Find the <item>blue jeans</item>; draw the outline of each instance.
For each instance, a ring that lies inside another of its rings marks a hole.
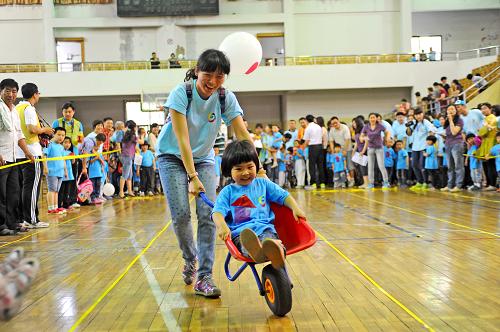
[[[447,148],[447,153],[446,153],[448,164],[448,183],[447,185],[450,189],[456,186],[456,187],[460,188],[462,187],[465,173],[464,162],[464,155],[463,157],[464,149],[462,143],[456,144]]]
[[[421,151],[412,151],[412,168],[414,172],[417,183],[421,184],[426,183],[425,179],[424,168],[424,157],[423,153],[426,152],[423,150]]]
[[[196,246],[193,236],[193,230],[191,220],[187,177],[187,173],[181,160],[177,156],[164,154],[158,157],[157,162],[161,182],[171,214],[173,223],[173,228],[186,263],[193,263],[197,258],[199,262],[198,273],[198,279],[206,275],[211,275],[214,262],[216,234],[216,228],[215,224],[211,219],[211,215],[212,209],[205,204],[200,198],[196,198],[196,210],[198,222],[197,241]],[[206,190],[206,195],[210,200],[214,201],[216,197],[216,177],[214,164],[206,162],[202,162],[194,165],[198,175]]]

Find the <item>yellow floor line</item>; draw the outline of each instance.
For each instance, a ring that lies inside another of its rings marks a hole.
[[[475,228],[471,227],[461,224],[453,222],[440,218],[427,215],[423,213],[416,212],[411,210],[394,205],[389,204],[365,197],[360,195],[349,193],[351,195],[365,200],[386,206],[391,208],[400,210],[413,214],[421,216],[426,218],[453,225],[458,227],[476,231],[485,234],[499,238],[500,238],[500,236],[494,233]]]
[[[388,292],[382,287],[356,264],[339,249],[330,242],[319,232],[315,231],[318,236],[333,249],[345,260],[352,266],[367,280],[392,301],[405,311],[408,314],[427,329],[430,331],[434,331],[426,322],[403,304]]]

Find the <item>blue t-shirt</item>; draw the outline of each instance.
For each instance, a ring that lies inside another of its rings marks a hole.
[[[406,128],[407,130],[406,123],[406,119],[403,124],[401,124],[397,121],[394,121],[392,125],[392,130],[394,134],[394,138],[398,140],[402,140],[407,137]]]
[[[55,128],[60,127],[60,124],[58,120],[59,119],[55,120],[54,120],[52,124],[52,128]],[[63,117],[63,123],[62,127],[64,128],[66,123],[69,125],[73,126],[74,121],[73,119],[69,122],[67,122]],[[84,131],[82,123],[80,121],[80,132],[83,133]]]
[[[142,162],[141,166],[146,167],[152,167],[153,165],[154,157],[153,153],[149,150],[145,151],[147,152],[142,152],[141,150],[140,154],[142,157]]]
[[[215,161],[215,170],[216,176],[220,177],[221,175],[221,167],[222,157],[220,155],[216,155],[214,159]]]
[[[478,169],[482,167],[481,163],[474,155],[475,151],[477,150],[477,146],[476,145],[472,145],[468,150],[467,153],[469,160],[469,165],[470,169]]]
[[[386,168],[391,168],[394,166],[394,162],[397,157],[393,149],[386,146],[384,146],[384,164]]]
[[[278,171],[281,172],[285,172],[286,170],[285,162],[285,158],[284,154],[280,151],[277,152],[278,166]]]
[[[327,153],[326,158],[326,164],[328,169],[333,169],[332,166],[333,168],[334,155],[331,153]]]
[[[62,178],[65,176],[64,172],[65,160],[55,160],[53,161],[47,161],[48,172],[48,176],[52,176]],[[50,142],[49,146],[43,150],[47,158],[61,157],[65,156],[65,151],[63,145],[54,142]]]
[[[333,161],[334,169],[333,169],[335,173],[337,172],[341,172],[345,170],[345,167],[344,162],[345,158],[341,152],[337,153],[334,153],[333,156]]]
[[[203,161],[214,163],[214,154],[213,147],[223,119],[227,126],[230,126],[232,121],[237,117],[243,115],[243,111],[240,106],[234,94],[226,89],[225,94],[225,112],[221,115],[221,110],[218,91],[214,93],[206,100],[202,99],[198,93],[196,87],[196,80],[193,80],[192,93],[192,98],[189,111],[187,110],[188,104],[187,92],[184,83],[178,85],[170,94],[164,106],[169,109],[174,110],[186,117],[187,123],[189,130],[189,136],[193,157],[195,163]],[[178,142],[172,127],[172,122],[168,121],[163,127],[157,139],[157,145],[155,149],[157,155],[168,154],[172,154],[180,157],[180,152]]]
[[[500,144],[496,144],[496,145],[492,147],[489,154],[491,155],[489,156],[495,156],[496,171],[499,172],[500,172]]]
[[[481,111],[477,109],[470,109],[467,116],[462,115],[460,116],[464,123],[463,132],[466,135],[470,133],[477,135],[479,130],[483,125],[483,122],[485,118]]]
[[[413,131],[412,134],[413,140],[412,151],[424,151],[426,148],[426,139],[430,132],[436,132],[436,128],[426,119],[416,125],[412,126]]]
[[[401,170],[408,169],[408,165],[407,161],[408,153],[405,149],[402,149],[398,151],[397,156],[397,162],[396,166],[397,170]]]
[[[97,157],[90,157],[88,163],[88,172],[89,178],[101,178],[103,175],[103,169],[102,171],[103,166],[99,160],[97,160],[91,163],[90,161],[95,159]],[[102,154],[101,157],[102,159]]]
[[[283,205],[289,193],[281,188],[276,184],[266,179],[261,178],[257,178],[246,186],[242,186],[235,184],[231,184],[223,188],[216,199],[212,214],[218,212],[225,217],[227,224],[231,231],[233,237],[238,236],[243,229],[250,228],[258,235],[262,234],[266,230],[276,231],[274,227],[274,220],[275,216],[270,207],[271,202]]]
[[[272,147],[276,149],[280,149],[283,144],[283,140],[282,139],[283,135],[279,132],[275,132],[277,133],[273,133],[273,140]]]
[[[294,155],[294,160],[304,160],[305,158],[305,153],[303,149],[301,148],[297,148],[296,153],[295,157]]]
[[[75,180],[72,168],[72,160],[65,160],[66,164],[67,172],[68,176],[63,178],[63,181],[71,181]],[[78,155],[78,149],[74,148],[74,151],[66,150],[64,150],[64,156],[67,156],[71,154],[72,152],[74,155]]]
[[[292,138],[285,144],[287,150],[289,147],[293,147],[294,145],[295,140],[297,140],[298,134],[298,130],[294,130],[293,132],[289,131],[285,131],[285,135],[287,133],[291,134]]]
[[[124,137],[124,131],[122,130],[118,130],[116,131],[115,131],[110,139],[111,142],[116,143],[121,143]]]
[[[437,151],[434,145],[428,145],[424,151],[428,154],[425,158],[425,169],[431,169],[429,170],[438,169]]]
[[[443,152],[443,167],[448,167],[448,163],[446,151],[445,149]]]

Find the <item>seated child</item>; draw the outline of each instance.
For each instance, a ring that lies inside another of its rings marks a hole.
[[[264,178],[256,178],[256,174],[259,163],[258,157],[252,143],[248,141],[235,141],[227,146],[222,159],[222,174],[227,177],[231,176],[235,183],[229,185],[223,188],[218,196],[212,213],[212,217],[218,229],[218,236],[225,241],[229,236],[244,256],[252,258],[255,262],[259,263],[270,260],[275,269],[283,268],[285,261],[285,250],[276,232],[274,225],[274,214],[269,206],[271,202],[286,206],[291,209],[296,220],[300,217],[305,218],[305,215],[291,195],[276,184]]]

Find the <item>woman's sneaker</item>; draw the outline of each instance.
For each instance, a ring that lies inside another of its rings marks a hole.
[[[80,208],[81,206],[81,205],[77,203],[74,203],[70,206],[73,208]]]
[[[200,295],[209,298],[217,298],[221,296],[221,292],[220,290],[215,284],[213,280],[211,275],[206,275],[197,280],[197,281],[194,287],[194,290],[196,295]]]
[[[462,190],[460,188],[456,187],[455,187],[451,189],[450,192],[454,192],[452,193],[456,192],[460,192]]]
[[[450,188],[446,187],[444,187],[440,189],[441,190],[439,191],[446,192],[450,191]]]
[[[185,263],[182,273],[183,281],[184,281],[186,285],[191,285],[193,282],[197,271],[196,266],[196,261],[188,263]]]

